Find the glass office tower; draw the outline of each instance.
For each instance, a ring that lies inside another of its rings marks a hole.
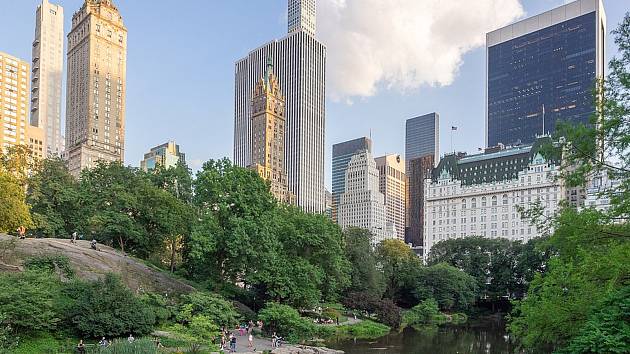
[[[593,91],[597,77],[602,77],[604,70],[604,38],[606,33],[605,16],[601,0],[579,0],[494,31],[487,34],[487,73],[486,146],[526,144],[532,143],[537,135],[553,133],[558,121],[567,121],[575,123],[588,123],[595,110]]]

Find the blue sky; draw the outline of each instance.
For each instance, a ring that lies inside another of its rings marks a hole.
[[[114,0],[121,12],[128,31],[126,163],[137,166],[143,154],[151,147],[172,139],[176,140],[195,169],[208,158],[232,157],[233,128],[234,62],[252,49],[286,33],[286,0],[190,0],[182,1]],[[381,80],[377,82],[369,94],[346,96],[327,100],[327,123],[326,152],[327,186],[330,186],[330,156],[332,144],[372,133],[375,156],[387,153],[404,153],[404,123],[407,118],[434,111],[441,115],[441,151],[450,150],[450,125],[460,127],[454,136],[455,149],[472,152],[484,145],[484,96],[485,50],[482,46],[466,51],[448,84],[420,83],[411,87]],[[30,61],[35,12],[39,0],[0,0],[0,50]],[[629,0],[604,0],[609,30],[614,28],[630,8]],[[525,16],[537,14],[562,4],[564,0],[520,0]],[[79,9],[84,0],[57,0],[65,9],[66,34],[70,28],[72,13]],[[336,32],[334,21],[323,19],[321,10],[317,21],[324,24],[328,36]],[[607,51],[607,59],[614,55],[615,49],[609,37]],[[339,46],[329,46],[328,56],[352,60],[330,50]],[[427,53],[431,55],[440,61],[439,53]],[[457,27],[448,35],[457,36]]]

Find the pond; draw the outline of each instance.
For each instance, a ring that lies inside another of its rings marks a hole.
[[[504,323],[495,321],[487,321],[482,323],[475,323],[459,326],[430,327],[419,330],[407,328],[400,332],[395,332],[375,340],[338,339],[329,341],[326,345],[331,348],[343,350],[347,354],[371,353],[380,354],[415,354],[428,353],[432,354],[473,353],[487,353],[498,354],[519,352],[509,340]]]

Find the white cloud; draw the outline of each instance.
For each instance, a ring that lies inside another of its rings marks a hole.
[[[329,95],[335,100],[349,100],[353,97],[373,96],[381,86],[404,91],[425,85],[442,86],[451,84],[456,76],[465,53],[485,44],[485,33],[509,23],[522,16],[524,12],[519,0],[319,0],[318,33],[327,47],[328,75],[327,82]]]

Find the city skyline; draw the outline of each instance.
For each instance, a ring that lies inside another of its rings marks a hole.
[[[216,3],[216,11],[225,19],[205,28],[183,22],[177,29],[161,30],[150,26],[146,32],[157,31],[157,39],[148,38],[146,34],[136,33],[130,38],[129,71],[133,71],[129,84],[127,116],[131,118],[127,127],[127,137],[133,137],[133,142],[127,146],[126,163],[136,166],[146,149],[161,141],[177,139],[189,154],[191,166],[196,169],[206,159],[231,156],[233,62],[257,46],[286,32],[286,3],[282,1],[264,6],[251,6],[245,2]],[[442,87],[422,87],[401,93],[397,90],[387,90],[382,84],[374,96],[354,99],[352,104],[327,99],[326,186],[330,187],[330,172],[331,147],[333,143],[368,134],[371,127],[376,156],[388,153],[403,153],[404,122],[406,118],[432,111],[441,112],[441,151],[448,151],[449,133],[443,128],[455,125],[459,127],[454,148],[471,152],[483,146],[484,97],[483,92],[485,54],[481,46],[463,55],[463,63],[452,84]],[[0,22],[15,29],[0,50],[29,61],[34,26],[33,15],[40,1],[22,1],[0,4]],[[158,6],[144,7],[141,1],[131,3],[118,1],[118,5],[128,27],[137,28],[160,18],[165,8]],[[163,57],[159,62],[168,62],[179,68],[189,58],[208,63],[204,68],[181,69],[176,79],[169,73],[158,79],[149,75],[158,63],[152,65],[143,58],[152,52],[148,49],[159,50]],[[190,37],[186,44],[199,37],[189,35],[201,31],[207,36],[206,47],[188,53],[181,45],[161,39]],[[561,5],[562,1],[541,0],[523,3],[525,13],[520,18],[537,14]],[[189,95],[178,95],[176,101],[170,107],[160,102],[171,102],[163,98],[173,91],[159,86],[163,79],[185,88],[187,82],[193,89],[187,91]],[[625,9],[621,1],[610,0],[605,2],[609,28],[613,28],[619,21]],[[251,26],[230,26],[231,35],[227,36],[210,33],[237,16],[251,15]],[[207,6],[197,1],[179,5],[172,16],[178,18]],[[69,15],[80,7],[83,1],[75,0],[59,0],[58,3],[66,9],[66,32],[69,28]],[[175,128],[168,124],[173,118],[187,123]],[[606,62],[614,53],[609,39]],[[148,122],[152,122],[152,134],[143,134]],[[179,50],[164,53],[165,44]],[[212,98],[211,105],[197,105]],[[153,95],[144,95],[150,87]],[[223,48],[219,56],[216,51],[217,47]],[[207,139],[209,131],[213,139]],[[461,104],[454,105],[454,100]]]

